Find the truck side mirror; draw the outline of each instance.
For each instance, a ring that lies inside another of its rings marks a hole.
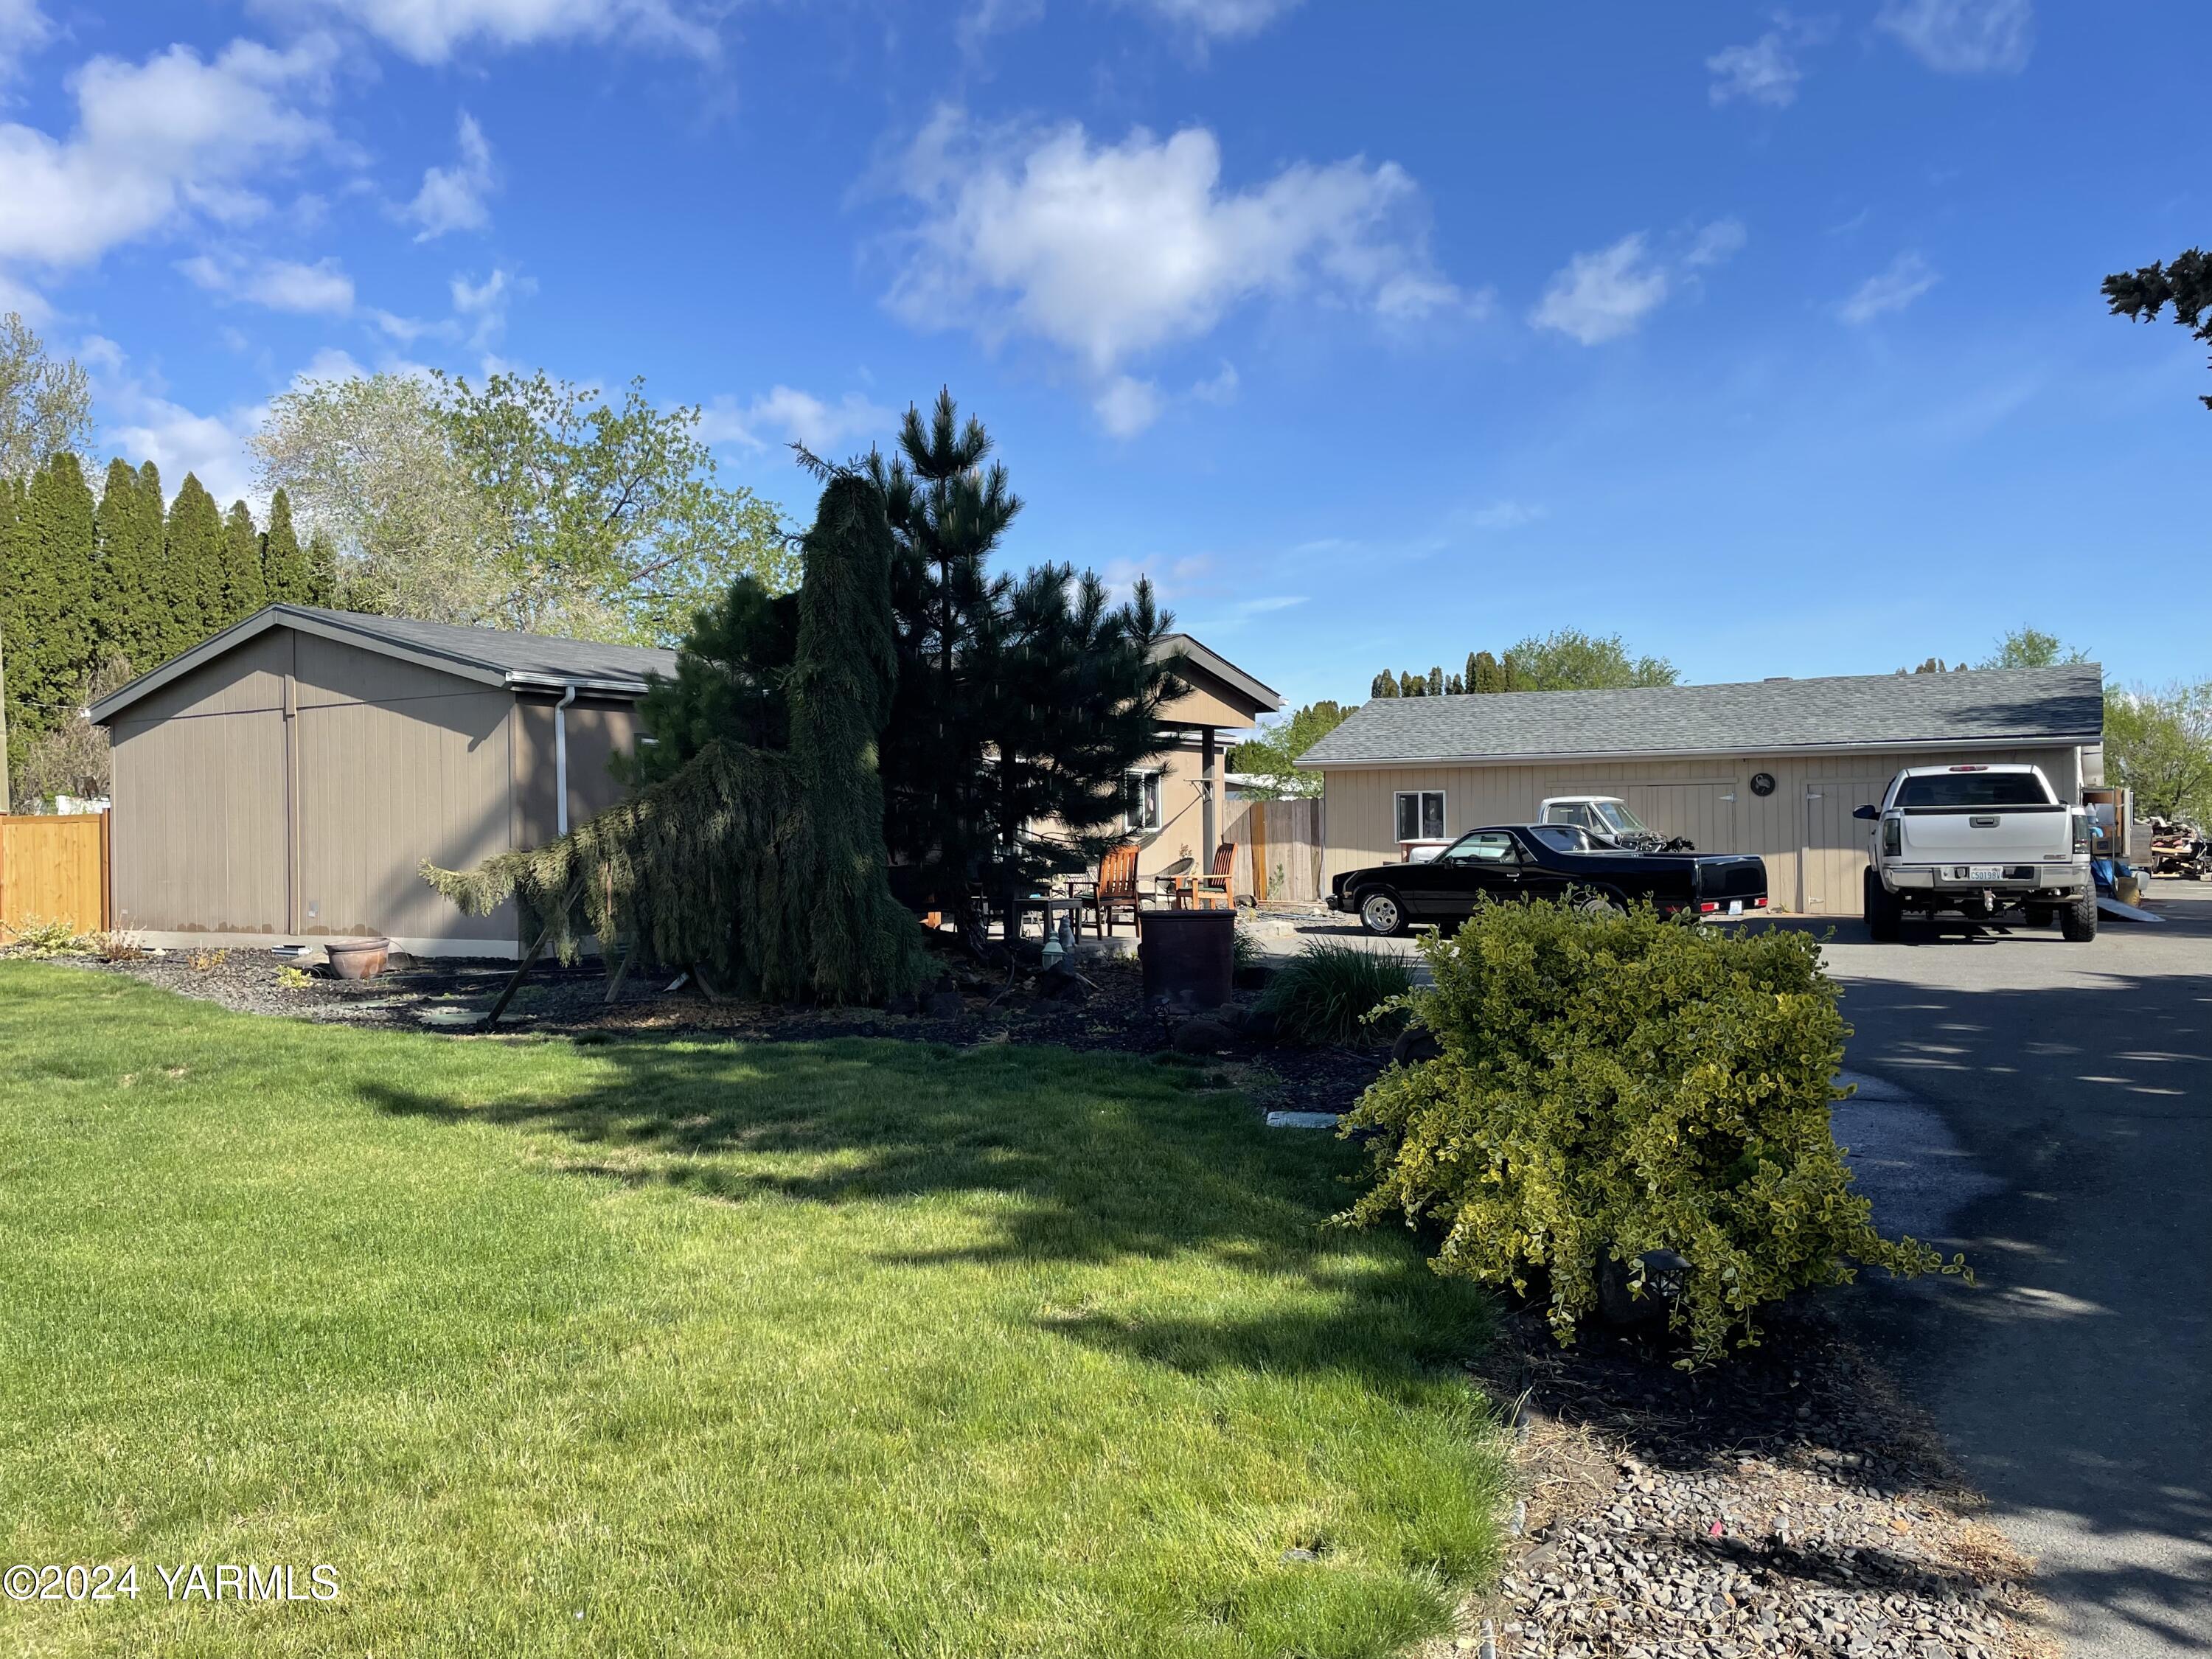
[[[1855,809],[1852,815],[1855,819],[1868,821],[1877,821],[1881,813],[1876,806],[1869,805],[1863,805]]]

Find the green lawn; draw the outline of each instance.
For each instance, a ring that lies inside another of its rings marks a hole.
[[[0,1562],[137,1562],[139,1597],[87,1607],[0,1604],[0,1650],[46,1655],[720,1653],[775,1656],[1344,1656],[1386,1654],[1447,1624],[1455,1589],[1494,1559],[1503,1459],[1484,1406],[1452,1363],[1480,1337],[1476,1293],[1430,1273],[1407,1236],[1323,1230],[1354,1159],[1325,1138],[1261,1131],[1238,1098],[1146,1061],[1001,1047],[965,1052],[858,1039],[812,1045],[474,1041],[362,1032],[226,1013],[123,980],[52,965],[0,962]],[[335,1565],[342,1593],[329,1605],[170,1603],[153,1564],[280,1563]]]

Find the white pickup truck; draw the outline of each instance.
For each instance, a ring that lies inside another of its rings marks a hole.
[[[2059,799],[2041,769],[2017,763],[1908,768],[1893,777],[1880,805],[1862,805],[1854,816],[1875,824],[1865,885],[1865,918],[1876,941],[1895,940],[1905,913],[1951,910],[1981,919],[2019,904],[2033,926],[2058,925],[2066,940],[2088,940],[2096,933],[2098,906],[2090,865],[2090,819],[2084,811]]]

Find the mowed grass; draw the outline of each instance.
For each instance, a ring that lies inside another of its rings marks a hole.
[[[1503,1461],[1489,1410],[1455,1366],[1481,1336],[1475,1294],[1428,1271],[1413,1239],[1329,1229],[1353,1156],[1325,1137],[1267,1133],[1236,1097],[1144,1060],[999,1047],[964,1052],[860,1039],[811,1045],[474,1040],[362,1032],[226,1013],[118,977],[0,962],[0,1562],[138,1563],[139,1597],[87,1607],[0,1604],[0,1651],[52,1655],[733,1654],[776,1656],[1370,1656],[1446,1628],[1457,1591],[1493,1561]],[[335,1566],[342,1592],[332,1604],[169,1602],[152,1566],[197,1561]]]

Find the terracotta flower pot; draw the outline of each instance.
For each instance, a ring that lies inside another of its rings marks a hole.
[[[333,940],[324,947],[333,975],[341,980],[360,980],[379,976],[386,967],[390,940],[380,937],[362,939]]]

